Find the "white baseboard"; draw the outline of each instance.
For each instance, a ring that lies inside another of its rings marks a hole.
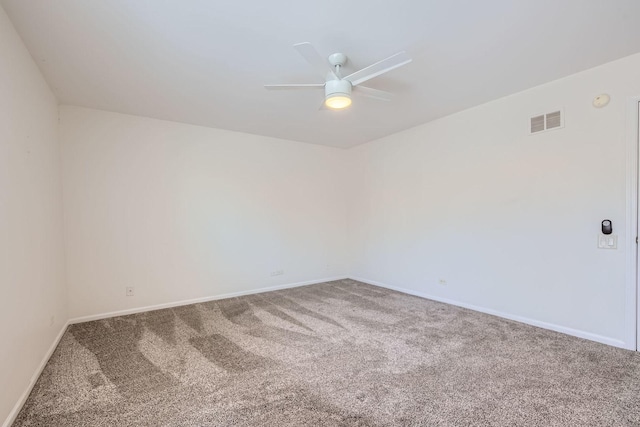
[[[63,326],[46,353],[34,373],[28,386],[14,406],[2,425],[2,427],[10,427],[15,420],[27,399],[50,358],[60,342],[70,323],[67,321]]]
[[[631,349],[624,341],[558,325],[494,310],[436,296],[404,288],[392,286],[379,282],[364,278],[351,276],[350,279],[377,286],[420,297],[468,309],[487,314],[550,330],[581,338],[613,346],[627,349]]]
[[[186,305],[236,297],[240,296],[292,288],[332,281],[346,279],[346,275],[294,283],[237,292],[199,298],[167,303],[109,312],[92,315],[73,318],[69,320],[68,324],[73,324],[132,314]]]

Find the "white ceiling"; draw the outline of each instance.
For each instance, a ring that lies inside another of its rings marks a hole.
[[[82,106],[339,147],[349,147],[377,138],[640,51],[640,0],[395,0],[324,0],[320,1],[282,0],[98,0],[1,0],[5,8],[61,103]],[[293,43],[311,41],[323,56],[340,50],[349,56],[346,72],[364,67],[404,49],[414,58],[414,62],[368,82],[368,86],[393,92],[397,95],[390,103],[358,97],[347,111],[318,111],[323,97],[322,91],[266,91],[263,84],[322,82],[292,47]]]

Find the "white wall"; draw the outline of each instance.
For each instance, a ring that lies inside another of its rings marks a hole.
[[[7,419],[13,407],[27,389],[31,379],[67,319],[64,273],[62,219],[62,201],[60,171],[60,149],[57,137],[57,102],[5,13],[0,6],[0,290],[0,422]]]
[[[631,299],[626,297],[626,158],[625,121],[629,97],[640,95],[640,55],[635,55],[357,147],[350,151],[353,184],[350,208],[351,251],[351,275],[480,308],[574,330],[582,335],[621,346],[632,345],[633,330],[625,328],[625,310]],[[527,133],[528,116],[553,110],[563,106],[566,117],[566,128],[530,137]],[[602,219],[611,219],[620,241],[618,250],[598,250],[595,244]],[[591,106],[592,97],[604,92],[613,96],[610,106],[599,110]]]
[[[345,176],[345,152],[338,149],[177,123],[61,105],[60,133],[63,143],[67,268],[71,318],[134,308],[345,275],[347,226]],[[125,297],[125,286],[134,286],[136,296]],[[284,275],[271,277],[270,272],[284,269]]]

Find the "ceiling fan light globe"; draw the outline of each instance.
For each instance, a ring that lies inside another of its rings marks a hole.
[[[325,83],[325,104],[328,108],[335,109],[343,109],[349,107],[351,104],[351,91],[352,87],[350,82],[346,80],[330,80]]]
[[[346,108],[350,106],[352,102],[351,98],[347,95],[343,94],[334,95],[329,97],[325,99],[325,104],[328,108],[335,109],[342,109]]]

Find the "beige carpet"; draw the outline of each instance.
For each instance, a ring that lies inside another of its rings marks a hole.
[[[640,426],[640,354],[626,351],[349,280],[345,280],[146,313],[70,326],[17,419],[15,426],[536,426]]]

